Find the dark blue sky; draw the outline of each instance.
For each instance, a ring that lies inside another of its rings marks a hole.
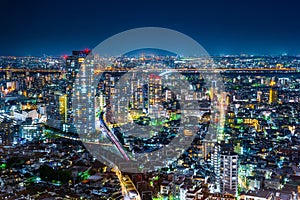
[[[139,27],[152,26],[170,28],[181,32],[195,39],[211,54],[238,54],[242,53],[255,54],[277,54],[287,53],[293,55],[300,55],[300,4],[297,0],[276,1],[272,0],[224,0],[190,1],[186,0],[176,1],[153,0],[145,1],[124,0],[120,1],[110,0],[97,0],[93,1],[85,0],[53,0],[49,1],[33,0],[1,0],[0,21],[1,26],[0,49],[0,55],[40,55],[44,54],[51,55],[57,55],[70,54],[73,49],[92,48],[108,37],[125,30]]]

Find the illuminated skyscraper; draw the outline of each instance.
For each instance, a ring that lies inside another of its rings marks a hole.
[[[77,128],[77,132],[80,134],[89,135],[95,133],[95,93],[94,70],[94,60],[92,55],[87,57],[81,65],[76,79],[73,86],[73,99],[72,103],[73,111],[75,116]]]
[[[105,120],[108,124],[113,123],[114,119],[113,121],[112,104],[111,99],[114,93],[115,93],[114,88],[115,82],[114,77],[110,74],[105,74],[104,87],[104,97],[106,109],[105,116],[104,115]]]
[[[211,192],[220,192],[220,183],[221,179],[220,170],[220,154],[221,148],[219,144],[215,143],[211,143],[211,153],[210,151],[211,159],[211,165],[213,166],[213,170],[215,174],[216,178],[215,184],[214,191]]]
[[[269,91],[269,104],[276,103],[278,99],[278,91],[274,88],[271,87]]]
[[[67,121],[68,111],[68,99],[66,94],[62,95],[59,98],[59,112],[61,116],[63,124],[64,123],[68,122]]]
[[[92,52],[88,49],[84,49],[86,50],[78,51],[72,51],[72,55],[67,57],[66,60],[66,68],[67,72],[66,76],[68,80],[73,81],[74,81],[78,72],[80,68],[80,66],[84,61],[85,57],[90,53]]]
[[[237,195],[238,179],[238,154],[235,153],[231,151],[222,151],[220,154],[220,162],[221,160],[220,167],[220,178],[221,182],[220,187],[222,193],[227,193],[231,194],[235,196]]]
[[[133,81],[132,82],[131,86],[132,102],[132,109],[138,110],[142,110],[143,108],[143,86],[142,82],[138,79],[137,79]]]
[[[160,76],[153,74],[151,74],[149,78],[148,95],[148,110],[149,114],[159,115],[158,114],[159,106],[161,106],[162,85],[162,81]]]
[[[153,74],[151,74],[149,78],[149,105],[154,105],[158,103],[160,103],[162,88],[162,81],[160,76]]]
[[[214,98],[216,93],[217,93],[217,85],[216,81],[212,81],[211,83],[210,92],[210,99],[213,101]]]
[[[72,90],[74,82],[76,77],[79,72],[81,66],[85,59],[91,52],[89,49],[84,49],[86,50],[76,51],[72,51],[72,55],[67,57],[66,60],[66,71],[67,69],[66,77],[68,80],[69,81],[66,92],[67,96],[67,120],[64,122],[67,123],[72,124],[73,122],[73,117],[72,100],[71,101],[72,94]]]

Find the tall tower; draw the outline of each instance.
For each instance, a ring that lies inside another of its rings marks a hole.
[[[133,79],[135,80],[132,80],[131,88],[132,100],[132,109],[138,110],[142,110],[144,108],[143,103],[143,85],[142,81],[138,79]]]
[[[87,49],[83,50],[75,51],[72,51],[72,55],[67,57],[66,60],[66,71],[67,71],[66,75],[67,79],[73,82],[75,80],[76,76],[79,71],[81,65],[84,61],[88,54],[89,55],[91,52],[91,50]]]
[[[12,122],[6,119],[0,124],[0,130],[2,133],[2,145],[5,146],[10,146],[12,145],[13,137]]]
[[[278,99],[278,91],[275,89],[271,87],[269,91],[269,104],[276,103]]]
[[[148,113],[157,115],[158,109],[157,111],[158,107],[159,106],[161,105],[162,85],[162,81],[160,76],[153,74],[151,74],[149,78],[148,95]]]
[[[212,102],[214,98],[217,91],[216,92],[217,88],[217,82],[216,81],[212,81],[211,83],[210,92],[210,98]]]
[[[75,51],[72,51],[72,55],[67,57],[66,60],[66,77],[68,80],[69,81],[68,84],[66,91],[67,99],[67,119],[65,123],[67,123],[72,124],[73,122],[74,115],[72,107],[72,99],[71,101],[72,95],[72,91],[73,85],[75,81],[76,77],[80,70],[81,66],[84,62],[86,57],[91,53],[91,50],[87,49],[83,50]]]
[[[83,134],[87,136],[91,135],[94,136],[95,130],[95,91],[94,68],[94,61],[93,56],[88,56],[90,57],[85,58],[84,62],[82,63],[73,87],[73,93],[74,91],[73,100],[73,104],[72,106],[76,121],[77,127],[77,133]]]
[[[216,178],[215,183],[215,187],[213,192],[220,192],[220,183],[221,179],[220,170],[220,154],[221,148],[219,144],[215,143],[213,144],[213,149],[211,153],[211,165],[213,166],[213,170],[215,174]]]
[[[113,123],[112,112],[112,106],[111,102],[112,88],[114,84],[114,77],[110,74],[105,74],[104,87],[104,96],[106,109],[105,116],[105,120],[108,124]]]
[[[221,181],[220,188],[222,193],[229,193],[235,195],[233,196],[237,196],[238,176],[238,154],[235,153],[231,151],[222,151],[220,154],[220,161],[221,159],[220,168],[220,175]]]
[[[66,94],[62,95],[59,98],[59,112],[61,116],[62,122],[65,123],[67,122],[68,110],[68,99]]]

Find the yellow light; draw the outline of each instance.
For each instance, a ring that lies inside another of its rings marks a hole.
[[[85,59],[83,58],[78,58],[78,62],[81,63],[83,63]]]

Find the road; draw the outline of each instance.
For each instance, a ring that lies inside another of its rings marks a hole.
[[[140,194],[139,193],[132,181],[128,175],[123,176],[120,170],[116,168],[114,168],[114,169],[119,180],[122,188],[122,193],[124,197],[124,200],[141,200]]]
[[[102,111],[100,114],[99,118],[100,122],[100,125],[103,131],[105,131],[106,135],[107,135],[109,140],[116,146],[118,150],[122,155],[125,160],[128,161],[130,160],[129,156],[127,154],[123,148],[123,147],[120,143],[118,139],[110,130],[105,123],[103,119],[104,112]]]

